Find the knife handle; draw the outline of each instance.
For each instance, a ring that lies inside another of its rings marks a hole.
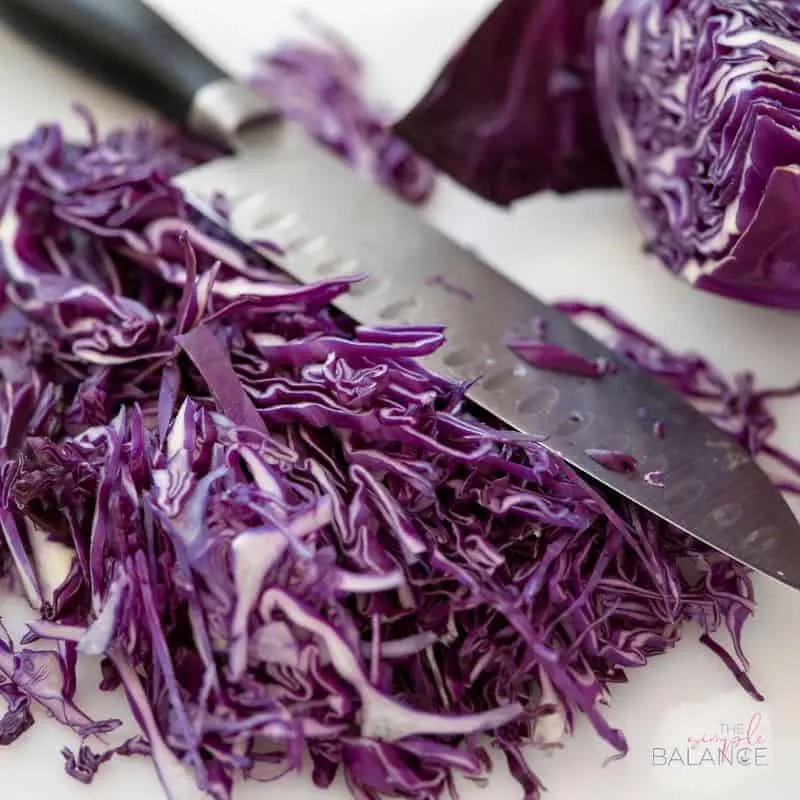
[[[0,17],[30,40],[110,86],[146,103],[171,121],[187,128],[198,134],[228,145],[234,133],[249,122],[276,114],[276,110],[264,98],[231,78],[141,0],[0,0]]]

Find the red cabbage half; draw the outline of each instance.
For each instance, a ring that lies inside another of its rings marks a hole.
[[[607,1],[599,19],[596,51],[598,106],[621,179],[634,197],[648,247],[671,269],[702,289],[765,305],[800,309],[800,230],[797,225],[800,188],[800,7],[792,0],[693,0],[642,2],[635,0]]]

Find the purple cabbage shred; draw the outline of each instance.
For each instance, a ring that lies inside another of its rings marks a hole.
[[[569,300],[558,303],[557,307],[577,321],[588,320],[605,325],[607,343],[623,356],[644,369],[686,397],[749,452],[757,457],[781,491],[800,495],[800,460],[771,442],[778,422],[768,405],[774,400],[800,397],[800,382],[788,386],[763,389],[756,388],[755,375],[750,371],[742,371],[729,378],[698,353],[676,353],[636,328],[617,313],[605,306]],[[654,435],[663,438],[665,434],[663,420],[654,423]]]
[[[260,57],[250,80],[252,86],[269,97],[281,112],[304,127],[309,134],[356,170],[372,176],[377,182],[409,203],[420,204],[427,200],[434,188],[435,176],[433,168],[391,131],[391,115],[365,99],[363,68],[358,56],[342,37],[315,22],[307,21],[315,38],[308,42],[291,41]]]
[[[469,290],[453,282],[443,275],[434,275],[426,280],[427,285],[437,286],[452,295],[466,301],[471,302],[475,300],[475,295]]]
[[[659,488],[663,488],[665,486],[664,475],[663,471],[656,470],[645,473],[644,478],[645,482],[652,486]]]
[[[0,746],[10,745],[34,724],[34,719],[30,709],[30,698],[16,687],[12,682],[1,682],[0,687],[0,696],[6,704],[6,710],[0,719]]]
[[[139,737],[134,737],[123,742],[120,746],[108,749],[100,753],[95,753],[88,745],[82,744],[76,753],[69,748],[63,748],[61,753],[65,761],[65,772],[71,777],[80,782],[88,785],[92,782],[100,766],[110,760],[113,756],[150,755],[150,749],[146,742]]]
[[[587,456],[597,463],[612,471],[620,473],[631,473],[636,471],[637,466],[637,462],[635,458],[629,454],[621,451],[598,448],[591,448],[585,451]]]
[[[506,342],[507,346],[527,363],[539,369],[588,378],[597,379],[613,371],[614,365],[602,358],[587,359],[556,344],[533,339],[509,338]]]

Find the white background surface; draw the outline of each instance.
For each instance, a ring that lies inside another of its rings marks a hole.
[[[672,654],[657,658],[646,670],[631,673],[630,684],[615,689],[608,718],[627,733],[631,748],[628,758],[602,766],[610,752],[582,721],[564,750],[549,756],[533,753],[533,762],[555,800],[708,800],[712,798],[782,800],[797,796],[800,771],[800,595],[763,579],[757,581],[760,610],[746,631],[745,644],[752,661],[752,677],[768,699],[758,707],[743,695],[723,666],[696,642],[693,630]],[[749,308],[697,293],[678,283],[640,253],[638,236],[625,198],[612,193],[561,199],[542,197],[523,203],[510,214],[489,208],[444,182],[426,213],[435,224],[473,247],[514,278],[546,298],[573,296],[608,302],[669,343],[680,348],[698,347],[728,371],[754,365],[765,382],[790,382],[800,376],[800,318]],[[245,72],[254,53],[298,28],[292,17],[301,6],[346,34],[366,57],[373,91],[400,112],[415,100],[452,48],[492,4],[492,0],[290,0],[152,0],[155,4],[227,67]],[[133,120],[142,110],[48,59],[0,28],[0,140],[26,135],[40,121],[59,119],[73,132],[81,131],[68,109],[73,99],[88,103],[104,126]],[[59,747],[72,743],[69,733],[44,719],[19,742],[0,754],[0,796],[19,800],[23,797],[98,800],[140,800],[162,796],[147,760],[117,760],[103,769],[90,789],[63,776]],[[652,747],[685,747],[687,739],[716,731],[720,725],[747,721],[755,711],[761,711],[769,765],[761,768],[657,768],[651,765]],[[93,693],[95,665],[88,664],[78,699],[92,715],[124,715],[124,701]],[[250,786],[235,795],[245,800],[275,791],[294,800],[322,796],[304,775],[270,787]],[[521,794],[500,765],[487,790],[464,785],[463,798],[509,800]],[[800,453],[799,406],[788,404],[781,410],[782,440]],[[25,611],[15,600],[3,599],[0,612],[19,632]],[[326,795],[334,800],[347,796],[341,787]]]

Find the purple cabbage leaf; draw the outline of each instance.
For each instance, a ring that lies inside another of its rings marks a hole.
[[[415,107],[396,123],[393,130],[431,163],[480,196],[503,206],[545,189],[564,193],[586,188],[616,187],[620,184],[600,127],[596,110],[593,81],[595,26],[602,0],[502,0],[458,49]]]

